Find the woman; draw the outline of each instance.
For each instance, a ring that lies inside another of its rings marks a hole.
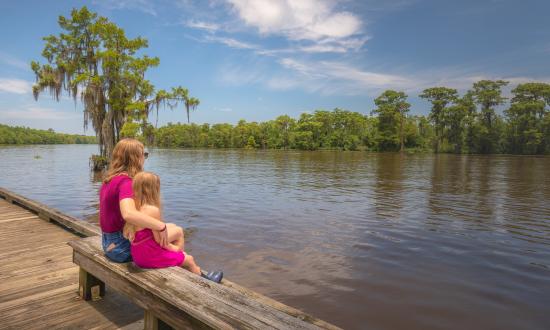
[[[110,260],[121,263],[131,261],[130,242],[123,235],[124,222],[140,227],[147,228],[156,231],[160,234],[159,245],[166,247],[171,242],[183,239],[183,232],[182,228],[173,224],[166,224],[148,215],[137,210],[134,202],[132,188],[132,179],[135,175],[143,170],[144,161],[146,157],[143,144],[137,140],[127,138],[119,141],[113,150],[110,165],[100,190],[100,225],[102,232],[102,244],[105,254]]]

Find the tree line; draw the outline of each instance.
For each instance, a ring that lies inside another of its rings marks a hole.
[[[386,90],[374,100],[376,108],[368,115],[339,109],[331,111],[318,110],[312,113],[303,113],[296,119],[284,115],[265,122],[248,122],[241,120],[236,125],[226,124],[170,124],[153,130],[155,145],[161,147],[206,148],[245,148],[294,149],[309,150],[326,149],[392,151],[412,150],[452,153],[492,154],[497,153],[524,154],[550,154],[550,84],[534,82],[520,84],[512,90],[512,97],[508,107],[500,114],[498,110],[507,100],[502,94],[502,88],[509,83],[501,80],[482,80],[473,84],[472,88],[460,96],[456,89],[444,87],[426,88],[419,96],[431,103],[431,110],[428,116],[408,115],[410,105],[404,92]]]
[[[14,145],[29,144],[97,144],[96,137],[91,136],[56,133],[53,129],[45,130],[41,130],[24,127],[13,127],[0,124],[0,144],[9,145],[16,144]]]

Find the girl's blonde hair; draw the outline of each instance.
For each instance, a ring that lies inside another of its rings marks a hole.
[[[143,205],[150,205],[155,206],[161,209],[160,196],[160,179],[158,175],[150,172],[138,172],[133,178],[132,186],[136,208],[139,211]],[[132,241],[135,235],[136,227],[128,223],[126,223],[124,227],[123,233],[125,237]]]
[[[114,177],[125,172],[129,177],[133,178],[135,175],[143,170],[143,165],[142,158],[144,155],[144,145],[138,140],[130,138],[126,138],[119,141],[115,146],[113,150],[110,163],[109,168],[103,180],[104,184],[108,182]]]

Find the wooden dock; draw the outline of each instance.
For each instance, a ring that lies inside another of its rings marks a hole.
[[[143,310],[132,303],[125,297],[111,290],[101,301],[82,301],[78,295],[78,281],[79,267],[72,262],[72,249],[66,243],[80,237],[57,225],[43,220],[37,214],[0,198],[0,328],[9,329],[143,329]]]
[[[47,206],[4,189],[0,187],[0,329],[142,329],[151,322],[144,322],[144,309],[131,301],[144,304],[139,298],[122,295],[107,286],[105,295],[98,301],[84,301],[79,296],[79,267],[74,263],[73,250],[67,243],[84,237],[100,235],[99,227],[69,216]],[[241,324],[243,328],[257,328],[292,329],[296,328],[319,329],[339,329],[338,327],[224,279],[219,289],[212,289],[219,297],[209,296],[204,307],[218,299],[220,310],[211,310],[212,315],[217,314],[221,323],[216,327],[213,322],[208,328],[235,328],[231,324]],[[180,270],[174,268],[173,272],[168,269],[159,281],[165,284],[161,286],[164,291],[169,279]],[[222,314],[221,310],[228,310],[229,306],[235,311],[241,311],[236,314]],[[91,257],[99,260],[105,258],[96,254]],[[204,314],[198,318],[211,318],[211,315]],[[178,328],[188,328],[182,324],[176,323]],[[184,272],[180,273],[184,278],[191,276]],[[174,312],[180,316],[182,310]],[[233,316],[233,323],[227,321]],[[256,314],[250,312],[256,308]]]

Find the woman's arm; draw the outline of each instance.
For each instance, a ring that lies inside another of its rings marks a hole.
[[[150,216],[157,220],[155,221],[162,222],[161,217],[160,211],[158,207],[150,205],[145,205],[140,208],[140,212],[144,213],[149,216]],[[155,230],[152,230],[155,241],[159,244],[161,239],[159,232]],[[169,248],[171,244],[167,244],[164,248]]]
[[[119,201],[121,214],[124,220],[129,223],[140,227],[152,229],[153,233],[158,232],[159,236],[159,244],[164,247],[169,243],[166,228],[166,224],[152,216],[143,212],[141,212],[136,209],[134,200],[131,198],[125,198]],[[159,219],[160,217],[160,211],[159,213]]]

